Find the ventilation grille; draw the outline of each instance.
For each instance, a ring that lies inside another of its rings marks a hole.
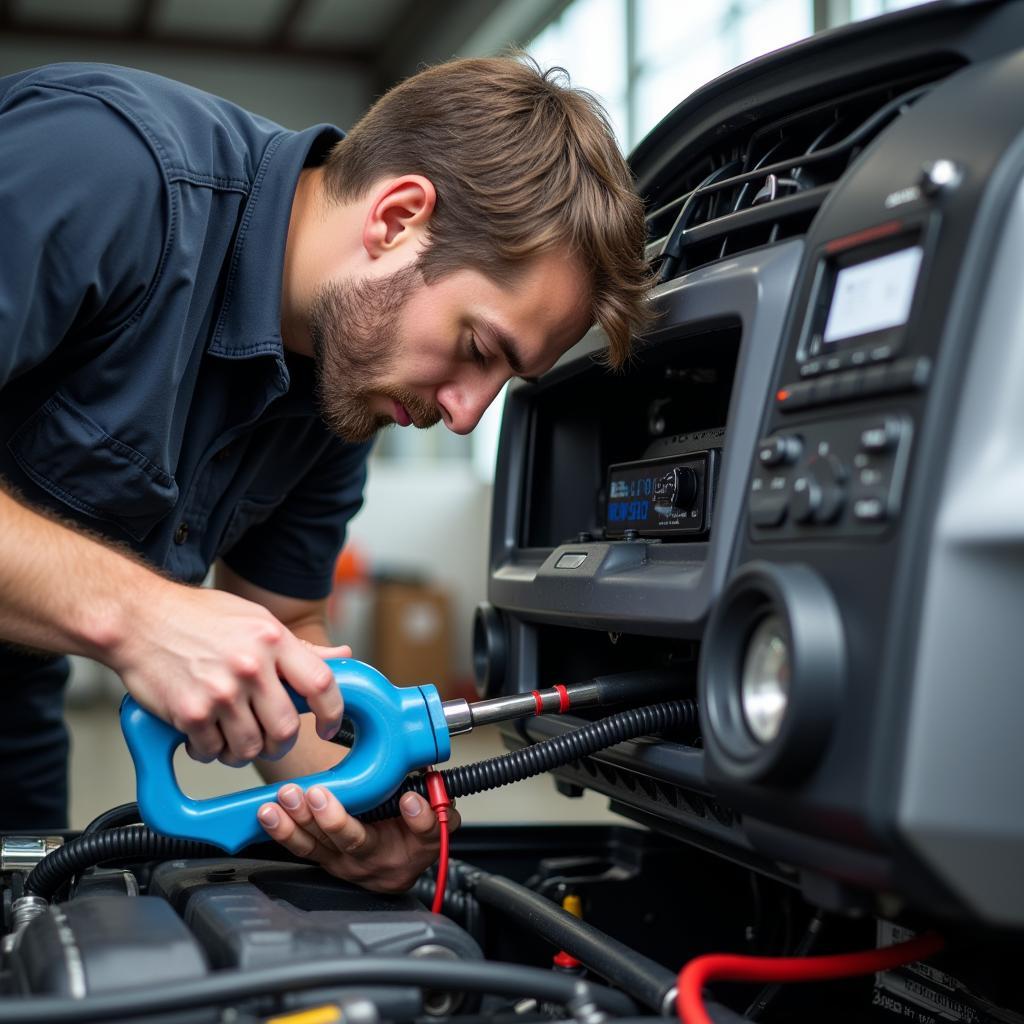
[[[683,165],[657,193],[647,217],[648,256],[664,281],[697,267],[768,244],[804,234],[834,184],[868,143],[958,65],[947,64],[913,75],[886,81],[778,116],[766,123],[748,123],[725,139],[719,133],[714,143],[700,152],[684,154]]]

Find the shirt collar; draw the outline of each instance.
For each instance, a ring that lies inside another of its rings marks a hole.
[[[283,371],[283,344],[280,331],[280,308],[285,246],[293,199],[300,172],[304,166],[321,162],[331,147],[343,138],[342,132],[333,126],[321,124],[297,133],[283,131],[269,143],[256,173],[231,255],[225,295],[208,350],[213,355],[236,359],[267,355],[276,355]]]

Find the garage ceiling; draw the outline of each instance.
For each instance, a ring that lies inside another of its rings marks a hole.
[[[36,38],[125,43],[141,47],[340,63],[357,66],[380,89],[412,72],[419,63],[442,60],[457,54],[494,52],[510,40],[525,42],[568,4],[566,0],[309,0],[88,0],[0,0],[0,38]]]

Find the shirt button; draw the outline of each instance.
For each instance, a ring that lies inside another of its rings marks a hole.
[[[231,455],[233,451],[233,445],[228,444],[217,452],[214,456],[215,461],[222,462],[228,459]]]
[[[178,526],[174,534],[174,543],[178,545],[184,544],[188,537],[189,533],[189,527],[187,523],[183,522],[178,525]]]

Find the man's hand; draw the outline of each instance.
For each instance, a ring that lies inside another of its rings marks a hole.
[[[109,662],[140,704],[187,735],[189,754],[200,761],[218,758],[226,764],[239,766],[258,756],[274,759],[286,754],[296,740],[300,718],[282,684],[282,679],[307,700],[321,737],[326,739],[338,732],[343,712],[342,698],[324,658],[350,656],[349,648],[320,648],[300,640],[264,607],[219,590],[201,589],[165,582],[150,589],[148,601],[139,609],[134,629],[112,653]]]
[[[324,787],[314,786],[304,793],[296,784],[286,784],[277,793],[277,803],[266,803],[258,810],[258,818],[268,835],[296,855],[316,862],[331,874],[376,892],[395,892],[407,890],[438,857],[440,827],[435,814],[426,800],[414,793],[406,793],[400,800],[401,818],[365,825],[349,815],[335,797]],[[462,821],[454,807],[449,813],[449,831],[455,831]]]

